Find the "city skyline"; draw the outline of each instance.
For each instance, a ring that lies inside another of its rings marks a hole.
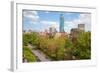
[[[47,30],[49,30],[50,27],[55,27],[58,32],[62,31],[60,29],[60,24],[63,23],[59,21],[61,21],[60,16],[62,13],[64,20],[63,18],[63,22],[64,26],[63,24],[64,29],[65,30],[61,29],[66,32],[71,32],[69,31],[73,28],[77,28],[78,26],[78,24],[85,24],[85,31],[91,31],[91,14],[87,13],[72,12],[61,12],[47,11],[35,11],[37,10],[33,11],[27,10],[23,10],[23,29],[26,31],[30,30],[30,29],[34,31],[41,32]]]

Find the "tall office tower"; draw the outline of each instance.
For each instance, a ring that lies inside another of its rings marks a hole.
[[[64,18],[63,14],[60,14],[60,25],[59,30],[60,32],[64,32]]]
[[[78,29],[84,31],[85,29],[85,24],[78,24]]]

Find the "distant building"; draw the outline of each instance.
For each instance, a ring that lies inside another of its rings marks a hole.
[[[78,24],[78,28],[72,28],[70,34],[70,36],[73,42],[76,42],[79,32],[80,33],[85,31],[85,24]]]
[[[77,28],[72,28],[71,30],[70,37],[72,41],[72,42],[76,42],[77,37],[79,33],[79,29]]]
[[[84,31],[85,29],[85,24],[78,24],[78,29]]]
[[[49,30],[49,35],[50,37],[54,37],[57,32],[57,31],[55,27],[50,27]]]
[[[32,33],[33,32],[30,28],[28,32]]]
[[[39,36],[47,36],[48,38],[49,34],[49,30],[45,29],[44,31],[38,32]]]
[[[39,32],[38,34],[41,36],[46,36],[46,32]]]
[[[58,32],[55,34],[55,38],[64,37],[64,36],[68,36],[68,33],[62,32],[64,33]]]
[[[57,32],[55,27],[50,27],[49,29],[49,33],[56,33]]]
[[[43,31],[46,33],[48,33],[48,30],[46,29]]]
[[[72,28],[74,29],[71,29],[71,36],[76,37],[78,36],[76,35],[80,32],[79,31],[77,28]]]
[[[63,14],[60,14],[60,25],[59,30],[60,32],[64,32],[64,18]]]

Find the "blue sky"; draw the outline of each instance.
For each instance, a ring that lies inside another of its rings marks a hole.
[[[60,18],[60,14],[63,14],[64,18],[64,30],[67,32],[71,32],[69,31],[73,28],[77,28],[78,24],[82,23],[85,24],[85,29],[86,31],[90,31],[91,29],[91,14],[87,13],[83,13],[73,12],[61,12],[47,11],[37,11],[27,10],[23,10],[23,29],[26,30],[32,29],[30,30],[41,32],[39,31],[49,30],[50,27],[54,27],[58,30],[56,31],[59,31],[59,26],[60,20],[59,20]]]

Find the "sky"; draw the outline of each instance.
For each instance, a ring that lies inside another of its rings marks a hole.
[[[90,13],[86,13],[72,12],[62,12],[48,11],[41,11],[37,10],[39,11],[35,10],[23,10],[22,15],[23,13],[23,30],[27,30],[25,31],[31,30],[39,32],[42,32],[46,30],[49,30],[50,27],[55,27],[58,32],[59,32],[60,18],[60,14],[63,14],[64,18],[64,28],[65,32],[71,32],[69,31],[73,28],[77,28],[78,26],[78,24],[85,24],[85,31],[91,31],[91,15]]]

